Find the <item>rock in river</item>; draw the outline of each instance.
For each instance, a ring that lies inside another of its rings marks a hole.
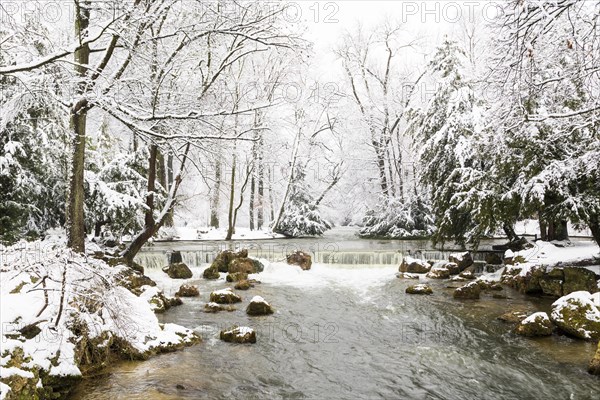
[[[598,344],[598,348],[596,352],[595,356],[591,361],[588,368],[588,372],[591,374],[600,376],[600,341]]]
[[[427,273],[426,277],[432,279],[449,279],[450,277],[450,272],[447,268],[443,267],[432,267],[430,271]]]
[[[564,332],[575,337],[586,340],[600,340],[600,300],[596,299],[599,304],[595,304],[595,296],[585,291],[578,291],[562,297],[552,304],[551,320],[556,325]]]
[[[203,275],[204,279],[212,280],[219,279],[220,276],[219,271],[216,266],[212,265],[203,271]]]
[[[480,299],[481,287],[477,281],[474,281],[454,290],[453,297],[456,299]]]
[[[231,288],[226,288],[221,290],[215,291],[210,293],[210,301],[215,303],[222,304],[230,304],[237,303],[242,301],[241,297],[233,292]]]
[[[193,275],[192,272],[186,264],[181,262],[182,263],[174,263],[163,269],[163,271],[167,273],[170,278],[175,279],[187,279],[192,278]]]
[[[531,315],[520,322],[515,329],[515,333],[520,335],[529,337],[544,336],[549,336],[553,334],[554,326],[545,312],[538,312]]]
[[[234,327],[229,329],[221,331],[220,334],[220,339],[226,342],[237,343],[256,343],[256,335],[255,331],[251,328],[247,327]]]
[[[433,291],[431,287],[427,285],[423,284],[419,284],[415,285],[412,285],[408,287],[405,291],[405,292],[409,294],[430,295],[434,292]]]
[[[302,251],[297,251],[288,255],[287,255],[286,259],[288,264],[293,265],[298,265],[303,270],[310,270],[312,265],[312,260],[310,255]]]
[[[268,302],[264,300],[261,296],[254,296],[251,300],[246,310],[247,314],[252,316],[256,316],[273,314],[274,311]]]
[[[406,256],[403,259],[401,264],[399,268],[399,272],[418,273],[426,273],[430,271],[431,265],[425,261]]]
[[[182,297],[194,297],[199,296],[199,291],[197,287],[192,285],[184,284],[183,284],[175,294],[175,296]]]

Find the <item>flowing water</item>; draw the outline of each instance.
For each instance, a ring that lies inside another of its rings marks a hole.
[[[398,279],[394,276],[399,262],[394,254],[428,248],[425,242],[361,241],[358,245],[338,232],[342,240],[298,241],[303,246],[313,245],[330,258],[322,258],[309,272],[274,261],[258,277],[262,283],[246,292],[239,292],[244,299],[235,312],[203,313],[202,308],[211,290],[228,286],[222,281],[193,280],[199,287],[201,295],[159,317],[162,322],[174,322],[194,329],[204,337],[203,343],[178,352],[158,356],[143,362],[121,362],[78,385],[71,398],[79,400],[126,399],[471,399],[595,399],[600,398],[600,381],[586,373],[586,367],[595,350],[595,345],[559,336],[534,340],[518,337],[510,333],[510,327],[495,317],[513,309],[528,311],[548,310],[552,300],[528,298],[507,289],[508,299],[483,298],[479,301],[454,301],[449,281],[433,282],[434,295],[427,297],[405,295],[404,290],[411,282]],[[139,258],[160,265],[165,249],[181,249],[189,265],[205,267],[203,257],[208,250],[192,243],[156,244]],[[236,324],[257,329],[257,343],[253,345],[235,345],[218,341],[218,331]],[[247,303],[253,295],[261,295],[277,309],[275,315],[249,318],[244,311]],[[149,276],[160,278],[167,293],[172,295],[181,283],[165,280],[159,268],[147,268]],[[273,240],[268,259],[280,259],[280,251],[289,244]],[[253,251],[264,251],[266,242]],[[194,268],[195,277],[200,274],[201,268]],[[369,245],[375,255],[369,256]]]

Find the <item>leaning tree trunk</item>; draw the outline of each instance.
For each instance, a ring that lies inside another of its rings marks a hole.
[[[84,194],[84,174],[86,127],[87,113],[89,105],[85,93],[86,81],[90,51],[87,44],[74,52],[75,72],[80,80],[77,87],[77,94],[81,97],[71,109],[70,124],[73,133],[72,146],[72,153],[66,215],[67,245],[76,252],[85,252]],[[81,41],[89,26],[90,11],[88,1],[83,8],[76,1],[75,16],[75,36]]]
[[[121,255],[128,265],[132,265],[134,258],[148,240],[155,235],[164,224],[168,215],[175,205],[177,192],[182,180],[182,175],[189,152],[190,144],[188,143],[185,148],[180,168],[171,188],[165,205],[157,221],[154,218],[154,197],[153,192],[155,188],[156,170],[156,157],[158,150],[156,145],[150,146],[150,152],[148,174],[148,194],[146,198],[145,225],[144,230],[135,237],[125,251]]]

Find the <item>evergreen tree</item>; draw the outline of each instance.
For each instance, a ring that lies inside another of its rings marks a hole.
[[[306,174],[302,165],[298,164],[296,168],[291,186],[288,200],[285,205],[276,232],[284,235],[293,237],[308,236],[319,236],[332,227],[330,223],[321,217],[318,207],[315,204],[315,200],[311,194],[311,188],[306,182]]]

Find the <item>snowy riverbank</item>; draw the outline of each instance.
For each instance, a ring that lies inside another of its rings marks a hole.
[[[2,343],[1,352],[0,399],[25,398],[50,398],[68,390],[69,385],[91,371],[104,367],[111,359],[125,357],[143,360],[156,353],[174,350],[198,341],[198,337],[190,330],[175,324],[160,324],[147,300],[131,292],[133,280],[142,276],[133,276],[130,269],[119,265],[112,267],[101,260],[72,253],[59,243],[44,242],[22,243],[3,249],[0,262]]]

